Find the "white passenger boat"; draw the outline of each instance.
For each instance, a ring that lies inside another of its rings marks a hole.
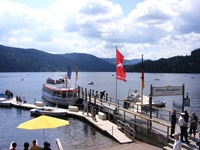
[[[42,97],[46,99],[48,101],[57,105],[67,106],[72,105],[74,105],[77,101],[78,100],[77,93],[76,89],[72,87],[70,80],[67,78],[63,79],[55,80],[48,78],[45,84],[43,85],[42,90]]]
[[[41,115],[56,116],[66,116],[67,112],[67,110],[65,109],[57,108],[47,107],[43,107],[41,108],[31,109],[30,111],[31,115]]]

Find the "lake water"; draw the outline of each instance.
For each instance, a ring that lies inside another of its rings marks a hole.
[[[68,118],[70,125],[53,129],[46,129],[46,140],[50,142],[53,150],[57,150],[55,139],[59,137],[64,148],[69,150],[76,149],[99,149],[105,147],[109,147],[113,145],[117,145],[118,143],[112,139],[101,133],[87,123],[77,119],[72,118]],[[137,89],[141,91],[141,73],[127,73],[127,82],[117,80],[117,89],[116,87],[115,72],[79,72],[77,84],[75,80],[75,74],[73,71],[72,76],[72,83],[88,89],[100,91],[106,90],[110,97],[116,97],[116,88],[117,90],[117,98],[122,99],[126,97],[129,89]],[[15,108],[5,108],[1,107],[0,112],[1,116],[0,121],[1,126],[0,131],[0,150],[7,150],[10,142],[14,140],[18,143],[18,149],[21,148],[25,141],[31,143],[33,139],[38,139],[41,146],[43,142],[43,130],[35,130],[31,131],[29,130],[15,129],[19,124],[33,118],[30,114],[28,110],[24,110]],[[5,92],[7,89],[11,90],[14,94],[25,98],[28,103],[34,103],[34,98],[38,101],[42,101],[41,94],[41,87],[48,77],[56,79],[61,78],[65,73],[62,72],[58,73],[53,72],[49,73],[0,73],[0,93]],[[191,106],[186,108],[190,114],[194,110],[199,117],[200,115],[200,74],[165,74],[145,73],[145,82],[144,95],[149,95],[150,91],[150,86],[157,87],[170,85],[171,86],[180,86],[185,85],[185,95],[188,91],[188,95],[191,100]],[[182,104],[182,96],[167,96],[163,97],[155,97],[155,99],[166,100],[166,109],[175,109],[173,103],[180,105]],[[87,85],[90,81],[94,82],[94,85]],[[156,78],[161,80],[155,80]]]

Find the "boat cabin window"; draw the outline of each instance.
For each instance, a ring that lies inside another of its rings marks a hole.
[[[66,98],[66,92],[63,92],[62,95],[63,98]]]
[[[68,97],[71,98],[69,97],[74,97],[73,94],[73,92],[68,92]]]

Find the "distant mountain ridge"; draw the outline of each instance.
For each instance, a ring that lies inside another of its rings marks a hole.
[[[200,73],[200,49],[196,49],[191,52],[191,55],[187,56],[177,56],[166,59],[162,58],[158,60],[155,61],[149,60],[144,61],[143,65],[144,67],[144,72],[153,73]],[[139,64],[131,65],[127,65],[125,66],[125,70],[129,72],[141,72],[141,63],[137,63]]]
[[[89,54],[74,53],[70,54],[51,54],[41,51],[34,49],[26,49],[10,47],[0,45],[0,57],[1,55],[0,64],[0,72],[55,72],[53,71],[58,72],[67,71],[67,65],[69,65],[73,72],[74,71],[77,65],[79,71],[99,71],[104,72],[108,71],[112,72],[115,71],[115,65]]]
[[[134,59],[130,60],[124,59],[123,64],[126,65],[133,65],[138,63],[141,62],[141,59]],[[116,58],[101,58],[104,60],[113,64],[116,64]]]
[[[33,49],[27,49],[11,47],[0,45],[0,57],[1,55],[0,64],[0,72],[67,72],[67,66],[69,65],[72,71],[75,71],[76,66],[78,67],[78,71],[101,72],[115,72],[116,68],[116,58],[99,58],[90,54],[80,53],[53,54],[44,52],[39,50]],[[144,61],[144,71],[151,73],[200,73],[200,49],[195,49],[197,50],[192,51],[190,56],[177,56],[166,59],[161,58],[161,59],[155,61],[149,60]],[[141,59],[126,60],[126,58],[123,63],[126,72],[141,72]]]

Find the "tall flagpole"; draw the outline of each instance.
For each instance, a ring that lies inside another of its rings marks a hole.
[[[117,45],[116,47],[116,106],[117,104]]]
[[[76,65],[76,71],[75,84],[75,88],[77,88],[77,84],[78,76],[78,67]]]
[[[141,105],[143,105],[143,96],[144,82],[144,72],[143,59],[143,54],[142,56],[142,68],[141,66],[142,77],[141,78],[142,82],[141,85],[142,83],[141,88],[142,89],[141,92],[142,90],[141,95]]]

